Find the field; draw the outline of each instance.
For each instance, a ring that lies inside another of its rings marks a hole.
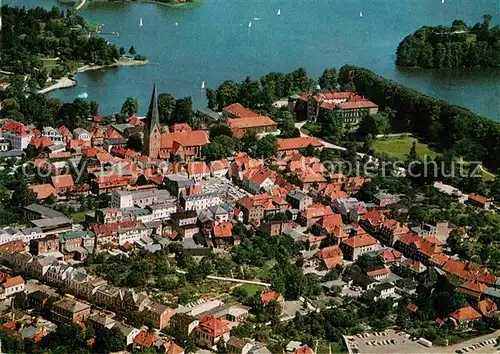
[[[252,297],[256,294],[261,292],[265,289],[264,286],[251,284],[246,284],[241,286],[241,288],[245,290],[247,292],[248,296]]]
[[[426,155],[433,158],[438,154],[431,150],[426,144],[419,142],[416,138],[412,137],[404,136],[399,136],[395,137],[380,138],[376,140],[372,143],[372,148],[378,153],[387,154],[388,156],[400,159],[406,159],[409,152],[413,143],[416,142],[416,151],[418,156],[422,158]]]
[[[43,64],[44,68],[49,69],[51,69],[57,65],[58,58],[43,58],[41,60]]]

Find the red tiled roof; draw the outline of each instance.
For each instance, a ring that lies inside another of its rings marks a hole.
[[[418,310],[418,306],[414,305],[416,304],[410,303],[407,306],[407,307],[410,311],[415,312]]]
[[[253,116],[249,117],[244,117],[231,119],[231,118],[227,119],[227,123],[231,129],[236,130],[241,129],[245,129],[262,127],[273,126],[277,126],[277,123],[270,118],[266,116]]]
[[[70,188],[74,186],[74,183],[73,178],[71,174],[68,174],[64,175],[52,176],[51,178],[53,186],[57,189],[60,188]]]
[[[401,253],[394,249],[390,248],[388,249],[384,249],[379,252],[378,255],[384,259],[385,263],[390,264],[401,260]]]
[[[239,103],[234,103],[224,108],[223,110],[235,116],[240,117],[246,117],[259,116],[259,114],[251,110],[246,108],[242,105]]]
[[[336,245],[332,246],[326,247],[317,251],[315,255],[317,258],[323,260],[329,258],[338,257],[342,258],[342,252],[338,246]]]
[[[137,126],[141,126],[141,127],[145,125],[145,124],[142,120],[135,116],[132,116],[128,118],[128,123],[129,123],[137,127]]]
[[[379,268],[381,269],[377,269],[370,271],[366,272],[367,276],[371,277],[375,277],[381,275],[387,274],[389,273],[388,269],[384,268]]]
[[[277,301],[280,297],[281,295],[277,292],[273,290],[269,289],[265,289],[267,290],[262,291],[260,295],[260,298],[263,304],[266,305],[270,303],[270,302],[274,300]]]
[[[54,145],[54,143],[49,137],[45,136],[41,137],[33,137],[29,143],[37,148],[41,148],[48,147]]]
[[[186,350],[180,346],[173,342],[169,342],[165,344],[165,347],[168,348],[166,352],[168,354],[180,354],[184,352]]]
[[[232,237],[232,226],[231,222],[223,222],[218,225],[214,227],[213,232],[215,238],[221,238]]]
[[[0,252],[3,252],[11,254],[16,253],[24,252],[26,247],[25,246],[23,240],[13,240],[15,241],[10,241],[0,245]]]
[[[205,162],[201,161],[196,161],[198,162],[191,162],[187,164],[186,169],[189,175],[208,174],[211,172]]]
[[[326,205],[320,203],[316,203],[308,207],[305,211],[301,213],[301,216],[307,219],[308,219],[327,216],[335,214],[334,213],[330,206],[324,206]]]
[[[64,126],[62,126],[57,129],[61,135],[65,136],[69,136],[72,137],[72,134],[68,128],[63,125]]]
[[[192,131],[192,129],[190,125],[186,123],[177,123],[173,125],[170,130],[172,132],[188,131]]]
[[[197,328],[197,332],[202,333],[211,337],[218,337],[226,333],[230,332],[230,329],[226,320],[223,320],[210,315],[204,315],[201,319]]]
[[[378,106],[374,103],[370,101],[366,100],[361,100],[357,101],[351,101],[338,103],[341,109],[350,109],[369,108],[377,108]]]
[[[300,347],[291,354],[314,354],[314,351],[306,344]]]
[[[481,204],[485,204],[488,202],[488,198],[475,193],[471,193],[468,195],[468,199],[472,200]]]
[[[458,290],[469,295],[479,297],[488,287],[488,286],[482,283],[474,281],[466,281],[460,285]]]
[[[211,162],[210,164],[210,168],[212,171],[216,171],[222,169],[227,169],[229,168],[229,164],[228,160],[224,159],[220,159],[222,160],[216,160]]]
[[[362,220],[369,222],[372,226],[377,226],[382,223],[385,219],[385,215],[379,210],[375,209],[373,209],[362,216]]]
[[[18,135],[28,135],[30,132],[30,128],[19,122],[13,121],[9,121],[2,125],[2,130],[11,131],[9,132],[15,133]]]
[[[25,283],[24,279],[20,276],[17,276],[9,278],[3,283],[4,288],[9,288],[11,287],[20,285]]]
[[[156,342],[160,340],[160,338],[156,336],[152,333],[144,331],[142,331],[133,339],[134,343],[142,347],[150,347]]]
[[[496,312],[498,309],[496,304],[493,300],[489,299],[485,299],[485,300],[479,302],[478,305],[478,309],[480,313],[484,316],[485,316],[493,312]]]
[[[449,316],[453,318],[459,322],[464,321],[474,320],[481,319],[481,314],[476,311],[473,307],[469,306],[458,309],[457,311],[456,311],[450,314]]]
[[[176,142],[184,147],[202,146],[209,143],[209,139],[207,133],[202,130],[196,130],[194,131],[186,132],[166,133],[161,135],[161,149],[172,149],[174,146],[174,142]]]
[[[123,137],[117,130],[113,128],[108,128],[110,129],[106,130],[105,134],[104,134],[107,139],[123,139]]]
[[[317,138],[311,137],[295,137],[297,138],[278,139],[277,141],[278,151],[292,150],[296,150],[307,147],[311,145],[315,147],[321,147],[322,143]]]
[[[378,242],[375,238],[367,234],[362,234],[364,235],[355,235],[343,241],[343,243],[353,248],[364,247],[377,244]]]
[[[48,198],[51,196],[56,196],[57,194],[55,189],[52,185],[48,184],[42,184],[40,185],[30,186],[30,188],[36,196],[37,200],[43,200]]]

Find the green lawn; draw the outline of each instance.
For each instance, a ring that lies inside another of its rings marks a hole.
[[[251,284],[246,284],[241,286],[242,289],[246,290],[247,294],[251,297],[252,297],[256,294],[262,292],[265,288],[264,286]]]
[[[78,212],[71,214],[71,219],[76,223],[80,223],[84,221],[85,221],[85,216],[88,211],[84,211],[86,212]]]
[[[416,141],[416,148],[417,154],[421,159],[426,155],[433,158],[438,154],[433,151],[425,144],[420,142],[414,137],[400,136],[402,137],[395,137],[381,138],[376,140],[372,142],[372,147],[376,152],[380,153],[384,153],[392,157],[405,160],[411,148],[412,144]]]
[[[57,59],[51,58],[43,58],[41,60],[43,64],[44,68],[49,69],[51,69],[57,65]]]

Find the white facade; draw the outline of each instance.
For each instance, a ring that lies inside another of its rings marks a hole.
[[[111,193],[111,207],[114,208],[120,209],[124,208],[133,207],[133,200],[131,192],[123,191],[116,190]]]
[[[21,284],[17,284],[12,286],[6,287],[4,285],[3,291],[4,289],[3,295],[6,297],[8,297],[13,295],[17,293],[23,292],[25,289],[25,284],[23,281]]]
[[[82,128],[77,128],[73,130],[74,138],[78,140],[91,141],[92,137],[91,133],[86,130]]]
[[[267,191],[272,187],[274,186],[274,182],[270,179],[266,178],[260,185],[254,182],[252,179],[248,180],[248,185],[247,189],[253,194],[257,194],[261,193],[262,188],[263,189]]]
[[[43,127],[42,130],[42,134],[41,132],[42,137],[47,137],[51,139],[54,143],[62,143],[63,141],[63,137],[61,133],[56,129],[52,127]]]
[[[176,212],[178,210],[177,209],[176,205],[172,204],[158,204],[156,205],[148,207],[151,211],[152,215],[152,221],[162,220],[166,220],[170,219],[171,214]]]
[[[183,196],[181,200],[183,206],[186,211],[191,210],[195,210],[198,212],[204,209],[207,209],[221,204],[222,200],[217,193],[209,192],[211,193],[198,194],[200,195]]]
[[[25,150],[28,146],[30,142],[34,135],[32,133],[18,134],[15,132],[7,131],[3,131],[2,135],[4,139],[10,142],[12,151],[13,150]]]
[[[127,242],[132,243],[134,243],[143,237],[148,235],[148,230],[145,228],[132,228],[128,229],[121,229],[119,232],[119,245],[123,245]]]
[[[228,173],[229,169],[228,167],[224,168],[215,168],[211,170],[211,172],[212,176],[217,178],[221,178],[225,177]]]

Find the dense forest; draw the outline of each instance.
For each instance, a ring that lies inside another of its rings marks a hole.
[[[465,108],[450,104],[444,101],[431,97],[382,77],[366,69],[353,66],[345,65],[339,71],[339,84],[344,85],[354,86],[357,92],[383,107],[391,107],[395,112],[396,118],[405,129],[432,143],[436,148],[453,152],[460,156],[464,156],[470,161],[481,161],[490,168],[496,169],[500,168],[500,127],[499,123],[477,115]]]
[[[419,29],[413,34],[406,37],[398,46],[396,64],[400,66],[411,67],[438,68],[481,67],[500,67],[500,26],[490,27],[491,15],[483,15],[483,22],[470,27],[462,20],[454,20],[451,27],[441,26],[432,27],[424,26]]]
[[[0,58],[0,69],[18,74],[28,74],[30,78],[34,78],[40,87],[44,85],[49,75],[54,78],[58,78],[75,69],[75,65],[86,63],[93,63],[98,65],[111,64],[120,57],[118,49],[103,38],[90,36],[90,30],[82,17],[76,14],[75,10],[69,9],[65,12],[55,7],[49,10],[38,7],[30,9],[2,6],[2,22],[3,22],[1,43],[3,48]]]

